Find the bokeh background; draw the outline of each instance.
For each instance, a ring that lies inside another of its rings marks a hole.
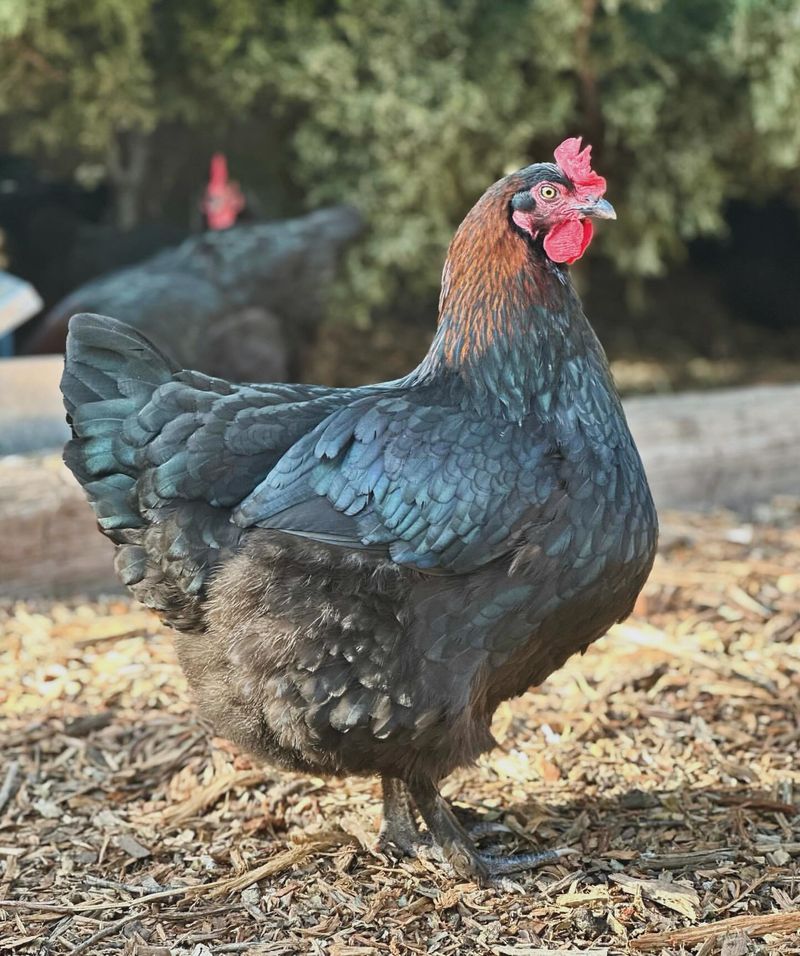
[[[33,282],[48,307],[88,278],[138,260],[200,228],[199,204],[213,150],[224,150],[256,220],[292,216],[331,202],[352,202],[367,217],[368,229],[349,254],[331,302],[331,323],[304,364],[305,376],[347,383],[405,370],[424,352],[435,317],[440,269],[453,228],[486,185],[512,168],[549,157],[565,135],[582,134],[591,144],[619,215],[617,224],[599,230],[590,258],[576,270],[587,305],[626,391],[795,378],[800,358],[800,173],[800,4],[795,0],[316,0],[4,0],[0,5],[0,220],[5,268]],[[17,351],[23,350],[35,323],[17,335]]]

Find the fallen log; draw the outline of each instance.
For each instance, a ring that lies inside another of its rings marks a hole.
[[[96,593],[119,588],[113,573],[114,545],[97,531],[94,516],[78,484],[61,461],[59,454],[29,456],[8,456],[0,460],[0,596],[18,598],[36,595],[60,596],[75,593]]]
[[[658,507],[697,510],[725,507],[745,511],[752,505],[776,495],[800,493],[800,384],[632,398],[624,405],[647,471]],[[58,453],[0,457],[0,596],[96,592],[118,587],[112,568],[113,546],[97,532],[93,516],[78,485],[61,463]],[[62,435],[64,422],[58,409],[57,376],[61,363],[54,363],[49,380],[44,372],[36,387],[47,414],[39,414],[36,401],[17,402],[16,412],[0,401],[0,432],[13,427],[22,437],[29,433],[27,422],[38,421],[44,434]],[[11,391],[3,389],[0,375],[0,400]]]
[[[66,441],[69,433],[65,420],[63,405],[58,385],[63,367],[63,356],[48,355],[12,358],[0,361],[0,455],[17,454],[56,449]]]
[[[744,510],[756,503],[781,494],[800,495],[800,384],[742,388],[641,397],[625,400],[625,410],[647,472],[654,498],[658,507],[704,510],[720,507]]]

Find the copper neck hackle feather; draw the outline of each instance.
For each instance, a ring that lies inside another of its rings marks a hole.
[[[512,174],[492,186],[470,211],[452,240],[443,272],[438,329],[427,356],[418,371],[425,376],[455,377],[464,383],[477,405],[487,405],[505,418],[520,420],[529,410],[536,394],[554,391],[563,357],[574,352],[569,343],[569,325],[586,323],[566,269],[548,258],[540,240],[531,240],[519,234],[510,221],[509,204],[514,194],[524,186],[519,174]]]
[[[460,367],[487,350],[498,335],[508,334],[507,324],[511,318],[507,309],[509,298],[517,298],[524,290],[524,278],[531,265],[528,244],[511,230],[506,211],[511,198],[520,184],[504,180],[491,187],[471,210],[457,231],[450,245],[444,269],[439,304],[439,324],[444,327],[443,358],[450,368]]]

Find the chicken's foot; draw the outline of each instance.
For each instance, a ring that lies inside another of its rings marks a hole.
[[[428,835],[420,832],[414,813],[411,796],[405,783],[397,778],[385,776],[382,778],[383,792],[383,818],[378,839],[378,849],[383,850],[395,849],[408,856],[416,856],[420,847],[430,843]]]
[[[475,881],[481,885],[490,884],[492,878],[524,870],[532,869],[553,862],[576,851],[568,849],[549,850],[536,853],[514,854],[499,856],[478,851],[467,832],[460,824],[447,802],[440,794],[431,781],[414,782],[411,792],[418,808],[434,839],[458,875]]]

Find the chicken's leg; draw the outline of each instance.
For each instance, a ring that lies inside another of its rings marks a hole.
[[[419,831],[414,813],[410,794],[404,782],[397,778],[385,776],[382,778],[383,790],[383,818],[378,840],[378,847],[383,850],[393,847],[410,856],[415,856],[419,847],[427,842],[426,837]]]
[[[553,862],[574,851],[561,849],[533,853],[496,856],[479,852],[445,800],[431,781],[417,781],[411,787],[411,792],[418,808],[434,839],[458,874],[484,885],[493,877],[529,869]]]

